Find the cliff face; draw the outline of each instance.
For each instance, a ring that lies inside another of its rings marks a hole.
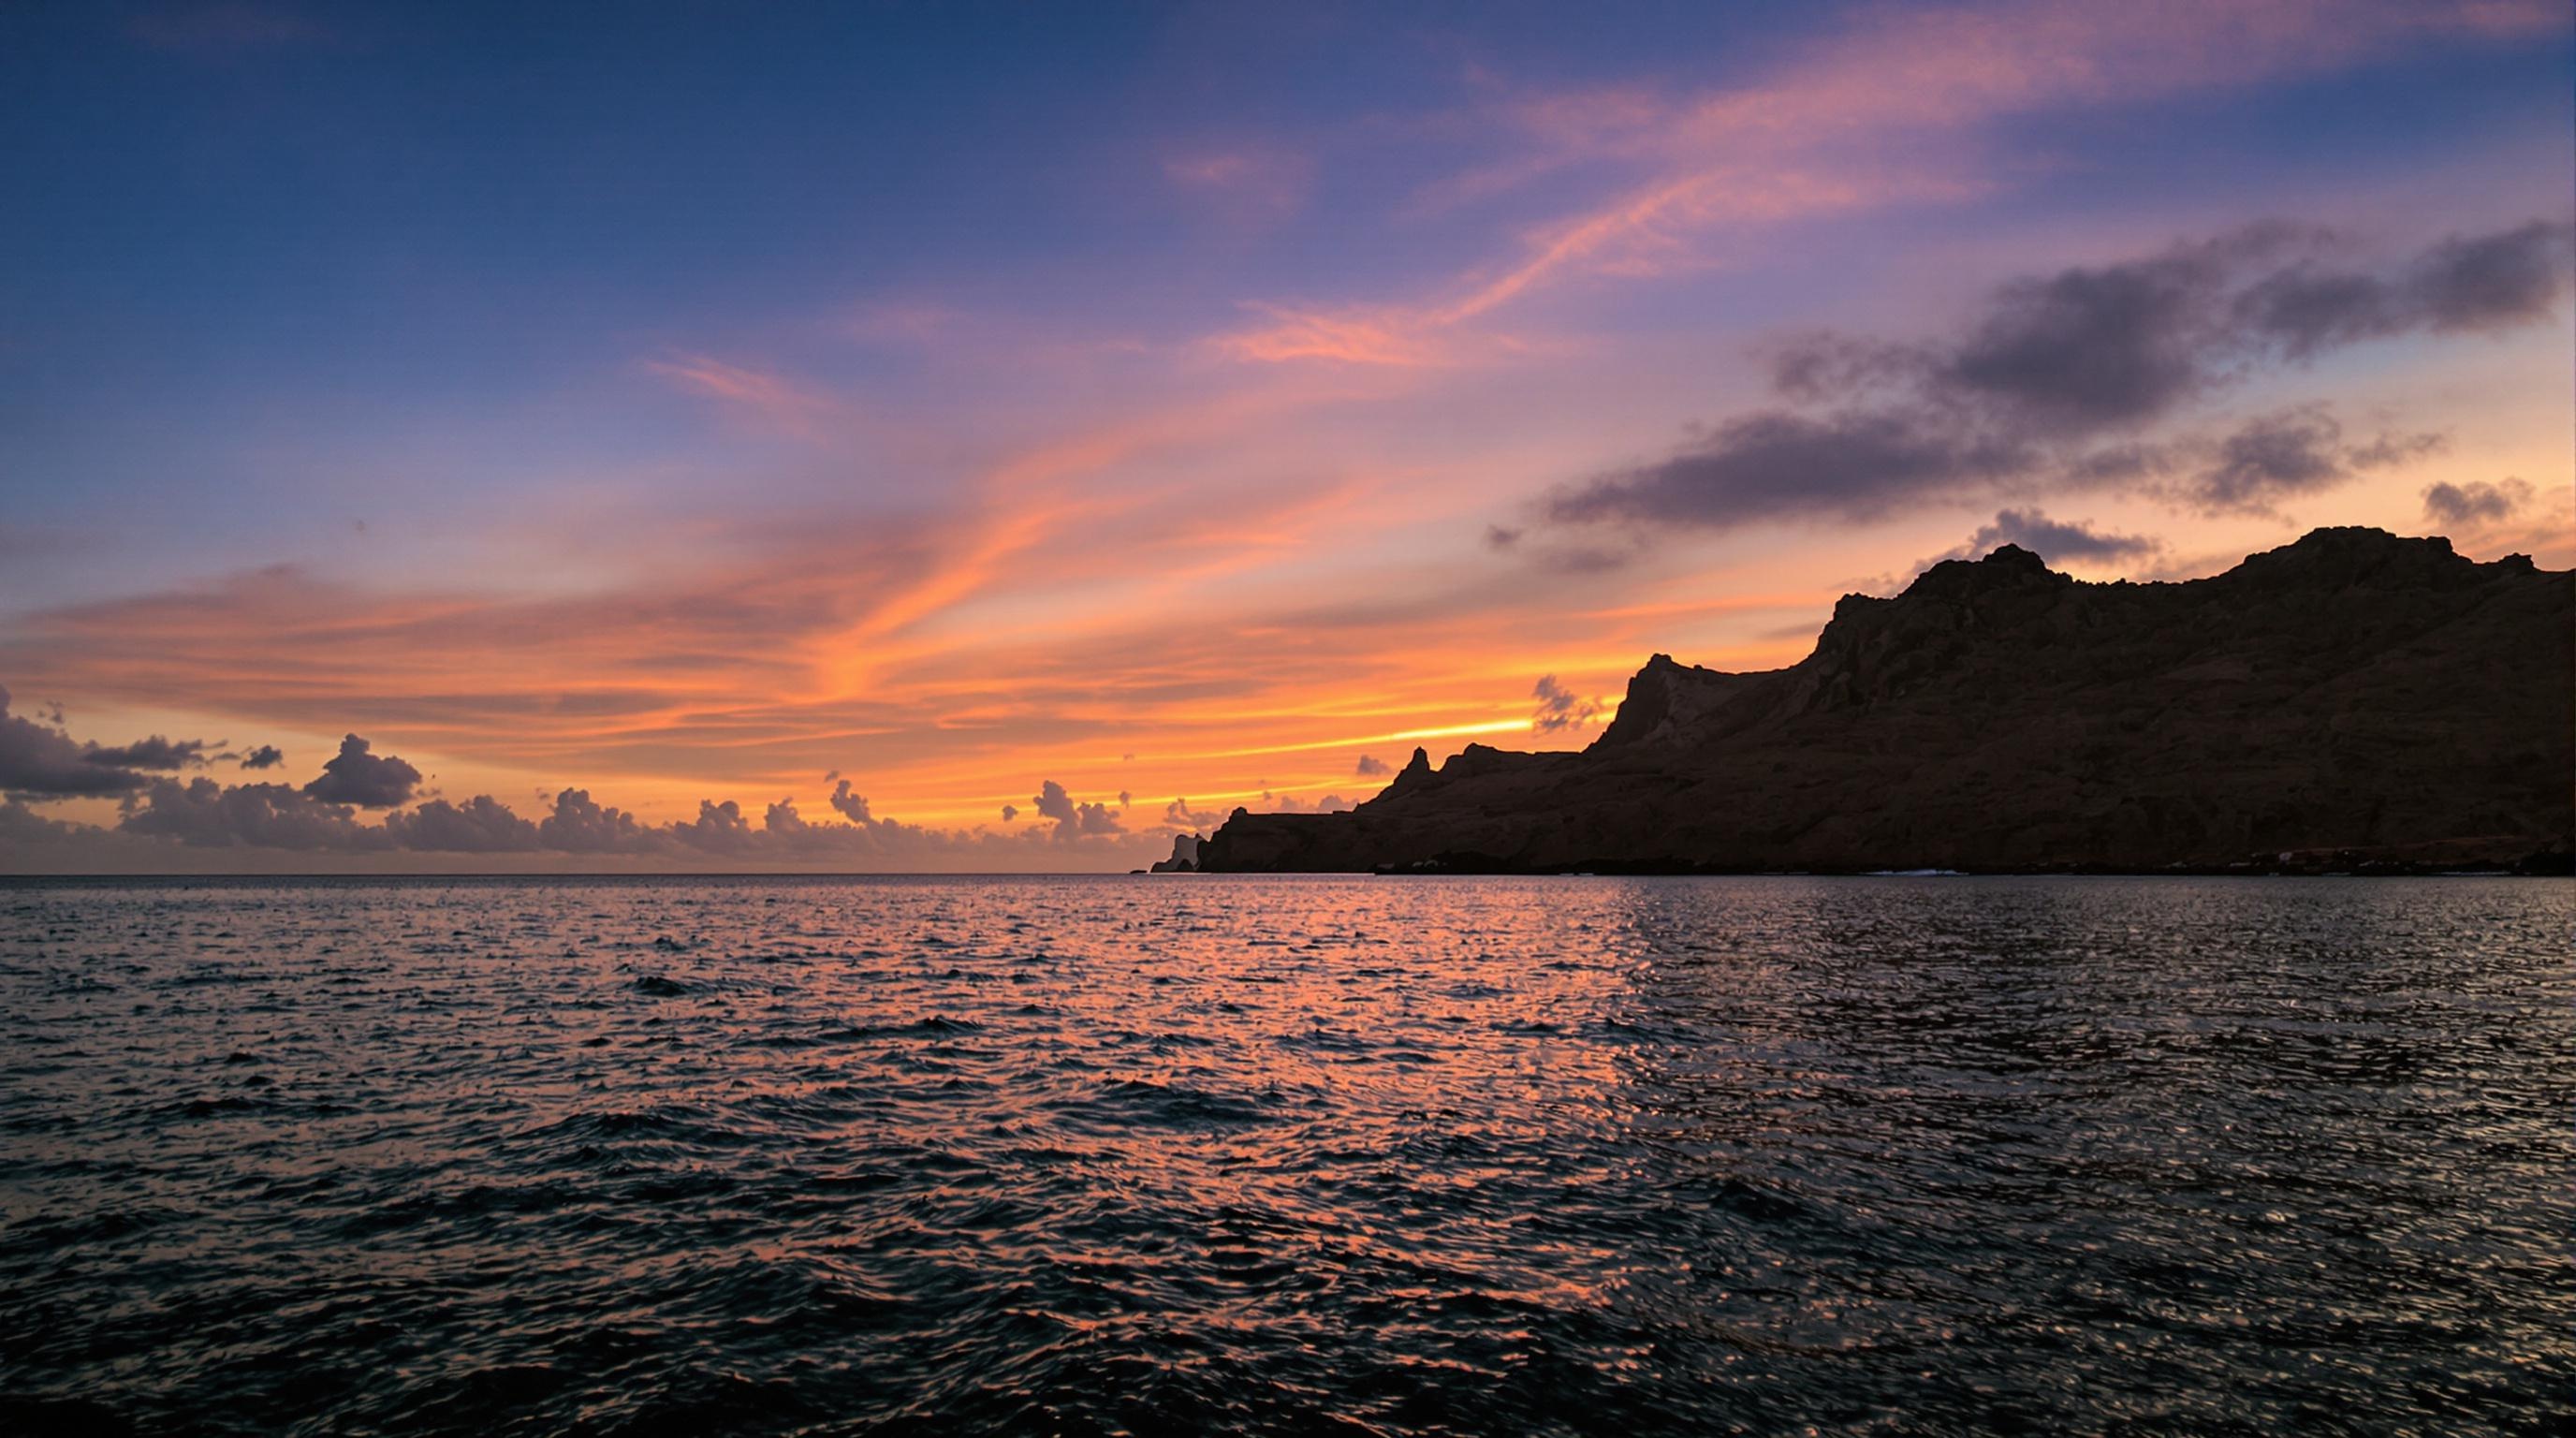
[[[1808,658],[1782,671],[1728,675],[1655,656],[1632,680],[1616,720],[1582,753],[1514,754],[1475,745],[1434,771],[1421,753],[1383,793],[1349,814],[1233,816],[1199,851],[1203,870],[1627,871],[2200,869],[2516,865],[2567,852],[2576,833],[2576,581],[2518,558],[2475,564],[2441,539],[2401,539],[2373,529],[2328,529],[2206,579],[2173,584],[2079,583],[2017,547],[1933,567],[1898,598],[1845,597]]]

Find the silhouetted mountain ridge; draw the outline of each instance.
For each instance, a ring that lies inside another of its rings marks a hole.
[[[2214,577],[2177,583],[2080,582],[2017,546],[1931,567],[1896,598],[1844,597],[1807,658],[1783,670],[1733,675],[1654,656],[1635,674],[1613,723],[1583,752],[1520,754],[1474,744],[1435,770],[1421,751],[1379,796],[1346,815],[1233,815],[1199,852],[1205,870],[1705,871],[2350,868],[2564,864],[2576,801],[2576,585],[2520,556],[2477,564],[2441,540],[2347,528],[2318,530]]]

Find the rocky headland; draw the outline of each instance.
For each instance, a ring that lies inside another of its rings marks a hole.
[[[1421,750],[1380,795],[1346,814],[1233,814],[1192,856],[1201,871],[1562,872],[1855,872],[1932,869],[1978,872],[2397,872],[2473,868],[2566,872],[2576,836],[2576,583],[2521,556],[2474,563],[2443,540],[2342,527],[2318,530],[2214,577],[2175,583],[2079,582],[2017,546],[1931,567],[1897,598],[1844,597],[1806,660],[1776,672],[1722,673],[1655,655],[1632,679],[1613,723],[1581,752],[1514,753],[1474,744],[1435,769]]]

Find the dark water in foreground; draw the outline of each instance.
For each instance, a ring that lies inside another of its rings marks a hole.
[[[266,882],[0,885],[0,1428],[260,1432],[1196,1431],[1519,1432],[2564,1432],[2576,1418],[2576,1279],[2569,1268],[2576,1150],[2576,885],[2546,881],[1180,879]]]

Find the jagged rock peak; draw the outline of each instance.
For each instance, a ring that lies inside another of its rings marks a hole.
[[[1677,722],[1705,711],[1713,700],[1716,687],[1735,677],[1702,667],[1680,664],[1667,654],[1657,652],[1630,679],[1624,697],[1611,722],[1594,741],[1593,748],[1616,748],[1667,736]]]
[[[1410,760],[1393,778],[1381,793],[1382,797],[1417,788],[1434,777],[1434,771],[1425,748],[1417,746]]]

